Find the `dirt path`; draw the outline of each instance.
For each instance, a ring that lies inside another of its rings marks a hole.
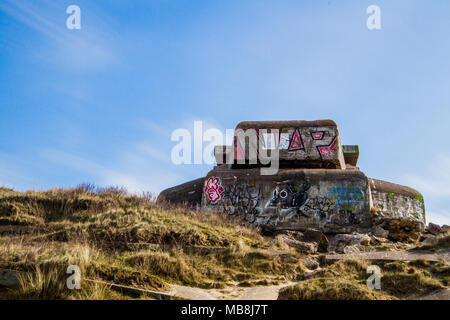
[[[276,300],[278,299],[279,291],[283,288],[287,286],[291,285],[294,283],[289,283],[287,284],[279,285],[275,286],[259,287],[247,288],[237,300]]]
[[[223,289],[205,289],[189,287],[186,286],[172,285],[170,294],[179,297],[192,300],[277,300],[280,289],[292,284],[292,282],[280,285],[274,286],[262,286],[247,288],[237,287],[231,287]]]
[[[217,300],[207,292],[210,290],[207,290],[199,288],[190,287],[177,285],[172,285],[169,294],[179,297],[192,300]]]
[[[397,261],[395,260],[411,261],[421,259],[428,261],[441,261],[450,262],[450,252],[437,253],[426,251],[384,251],[382,252],[364,252],[348,254],[330,254],[325,256],[327,260],[344,260],[353,258],[358,259],[374,260],[378,260]]]
[[[450,288],[446,288],[448,289],[439,290],[428,294],[422,295],[412,295],[404,298],[404,300],[450,300]]]

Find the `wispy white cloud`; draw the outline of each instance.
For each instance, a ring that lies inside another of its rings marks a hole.
[[[417,188],[422,192],[425,193],[431,197],[450,197],[450,155],[441,153],[438,153],[424,170],[420,173],[416,173],[405,175],[404,179],[408,184]]]
[[[426,214],[426,218],[428,222],[430,222],[441,225],[447,224],[445,225],[450,225],[450,210],[446,212],[444,211],[427,211]]]
[[[407,184],[415,188],[423,194],[425,199],[425,205],[426,209],[427,221],[442,224],[450,224],[450,155],[443,153],[436,153],[436,154],[432,161],[419,173],[413,173],[404,175],[402,180]]]
[[[81,30],[67,30],[63,17],[68,16],[61,8],[54,3],[48,2],[38,4],[28,1],[2,1],[0,4],[0,10],[42,35],[50,41],[44,43],[40,43],[38,48],[34,47],[30,52],[30,56],[38,57],[42,60],[49,64],[55,64],[59,67],[75,71],[97,70],[105,69],[119,62],[118,54],[119,50],[115,44],[116,40],[114,34],[102,30],[99,26],[105,28],[100,17],[94,17],[96,24],[89,27],[89,32],[85,32],[83,28],[83,22]],[[46,6],[46,10],[42,10],[42,6]],[[58,24],[54,21],[63,22]],[[94,12],[90,12],[93,17]]]
[[[104,185],[113,185],[124,186],[131,192],[138,193],[144,191],[149,191],[153,193],[159,193],[162,189],[178,182],[180,177],[166,170],[163,170],[150,161],[142,161],[142,157],[139,154],[135,155],[127,151],[126,156],[114,160],[112,164],[99,163],[74,154],[53,149],[47,149],[41,153],[46,159],[59,165],[75,171],[83,173],[93,179],[95,184]]]
[[[146,119],[140,119],[138,122],[145,128],[149,130],[153,133],[164,137],[168,137],[168,139],[171,135],[171,131],[168,128],[161,125],[153,121]]]
[[[170,154],[168,154],[162,151],[157,147],[154,146],[149,143],[145,142],[141,142],[141,143],[136,144],[136,151],[140,154],[146,157],[145,158],[145,159],[152,158],[160,161],[165,163],[169,163],[171,161],[170,156]]]
[[[20,166],[18,163],[20,160],[8,154],[4,153],[0,153],[0,186],[5,187],[12,188],[16,188],[24,186],[30,183],[29,178],[21,169],[20,171]]]

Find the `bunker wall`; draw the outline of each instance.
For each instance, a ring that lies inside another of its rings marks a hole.
[[[359,171],[316,169],[281,169],[276,176],[261,176],[258,169],[229,169],[225,166],[218,166],[208,174],[205,180],[202,201],[202,207],[208,210],[215,210],[224,212],[230,215],[239,215],[250,223],[275,229],[305,230],[309,228],[320,228],[326,232],[335,233],[349,232],[362,228],[371,227],[370,198],[367,177]]]
[[[200,205],[202,196],[204,182],[205,178],[204,177],[194,180],[188,182],[165,190],[160,193],[157,199],[157,202],[169,202],[175,204],[186,204],[194,206]]]
[[[395,218],[410,219],[417,220],[425,224],[425,209],[423,196],[417,191],[411,188],[375,179],[369,179],[372,201],[372,206],[377,212],[386,217]]]

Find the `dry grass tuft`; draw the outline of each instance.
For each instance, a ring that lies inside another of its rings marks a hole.
[[[450,267],[444,263],[434,262],[433,263],[421,260],[409,262],[402,261],[386,262],[378,262],[377,264],[381,270],[381,290],[372,290],[367,287],[366,282],[369,276],[366,272],[367,268],[371,263],[363,260],[341,260],[330,265],[315,273],[311,279],[302,281],[295,285],[284,289],[280,293],[280,299],[320,299],[341,300],[392,299],[401,298],[407,295],[414,294],[422,294],[445,288],[448,284],[448,279]]]
[[[346,278],[315,278],[303,281],[293,286],[288,287],[281,290],[279,296],[279,300],[390,300],[396,298],[382,292],[370,289],[364,284],[353,281]]]

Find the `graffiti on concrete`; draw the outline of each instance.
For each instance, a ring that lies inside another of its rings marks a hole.
[[[247,184],[242,184],[238,185],[234,184],[229,184],[226,188],[223,194],[222,201],[223,211],[230,215],[238,215],[242,217],[246,220],[252,223],[255,221],[257,214],[261,211],[259,207],[261,200],[261,192],[260,188],[251,186]]]
[[[304,204],[308,197],[308,191],[311,186],[307,181],[295,184],[291,183],[278,183],[266,199],[265,204],[260,215],[258,217],[258,224],[267,224],[276,226],[280,223],[299,219],[302,213],[301,210],[302,205]]]
[[[332,141],[329,145],[322,146],[322,145],[316,147],[320,155],[322,160],[327,159],[329,159],[333,157],[335,152],[337,152],[338,148],[337,147],[337,137],[334,137]]]
[[[328,198],[324,197],[318,197],[314,198],[311,198],[307,200],[302,208],[302,215],[309,217],[314,218],[319,221],[329,221],[329,216],[330,212],[334,206]]]
[[[259,147],[264,150],[281,150],[289,152],[280,156],[290,160],[302,160],[337,161],[339,148],[339,143],[338,134],[335,128],[325,127],[291,127],[289,128],[272,129],[262,128],[256,128],[251,131],[245,132],[241,138],[235,137],[234,141],[235,149],[235,155],[237,160],[249,159],[250,155],[250,148],[254,152],[260,160]],[[245,147],[248,142],[248,148]]]
[[[315,223],[319,226],[330,223],[337,225],[359,224],[364,217],[359,214],[363,210],[366,199],[363,190],[356,186],[344,186],[334,185],[322,187],[316,184],[312,185],[307,181],[298,181],[296,182],[276,182],[271,189],[263,192],[263,185],[257,185],[230,183],[226,183],[220,196],[220,204],[221,210],[230,215],[240,216],[249,222],[258,225],[269,225],[276,226],[290,224]],[[217,186],[221,186],[221,181],[213,178],[211,182],[214,191]],[[215,198],[215,193],[211,192]]]
[[[211,204],[216,204],[222,197],[222,193],[224,192],[224,188],[222,187],[221,180],[219,177],[209,177],[205,182],[205,184],[204,191],[208,198]]]
[[[304,146],[300,132],[297,128],[293,133],[289,147],[288,151],[304,150]]]
[[[323,130],[311,129],[315,131],[304,128],[296,128],[290,136],[289,142],[287,150],[298,152],[303,152],[305,157],[306,156],[310,158],[315,158],[323,160],[328,160],[333,159],[338,150],[338,139],[336,133],[328,130]],[[281,147],[282,135],[285,135],[282,140],[286,141],[286,133],[281,130],[279,139],[280,143],[280,149],[285,149]],[[285,147],[287,143],[283,142],[283,147]],[[291,130],[287,129],[289,133]]]
[[[284,133],[280,132],[279,145],[279,149],[282,150],[287,150],[289,148],[290,142],[289,133]]]
[[[324,136],[324,131],[317,131],[315,132],[311,132],[311,136],[313,140],[322,140]]]
[[[290,209],[294,208],[298,209],[300,207],[304,204],[307,198],[307,192],[310,187],[310,183],[304,182],[306,183],[301,183],[299,187],[297,187],[292,184],[287,184],[277,185],[274,189],[272,193],[271,197],[266,204],[265,207],[266,208]]]
[[[316,191],[312,192],[312,187],[308,182],[304,182],[296,187],[292,184],[276,186],[270,198],[264,207],[263,214],[272,216],[265,221],[275,225],[281,222],[286,223],[293,220],[301,221],[302,217],[306,219],[312,219],[318,223],[334,223],[342,225],[359,221],[355,212],[360,210],[358,201],[362,201],[361,194],[361,190],[356,188],[352,189],[344,195],[335,196],[335,188],[341,187],[331,187],[332,193],[321,194]],[[356,204],[354,211],[348,204]]]
[[[336,187],[331,187],[330,189],[329,196],[336,198],[336,203],[335,208],[339,207],[343,207],[350,208],[360,204],[364,201],[364,195],[361,189],[356,187],[349,187],[340,186]]]

